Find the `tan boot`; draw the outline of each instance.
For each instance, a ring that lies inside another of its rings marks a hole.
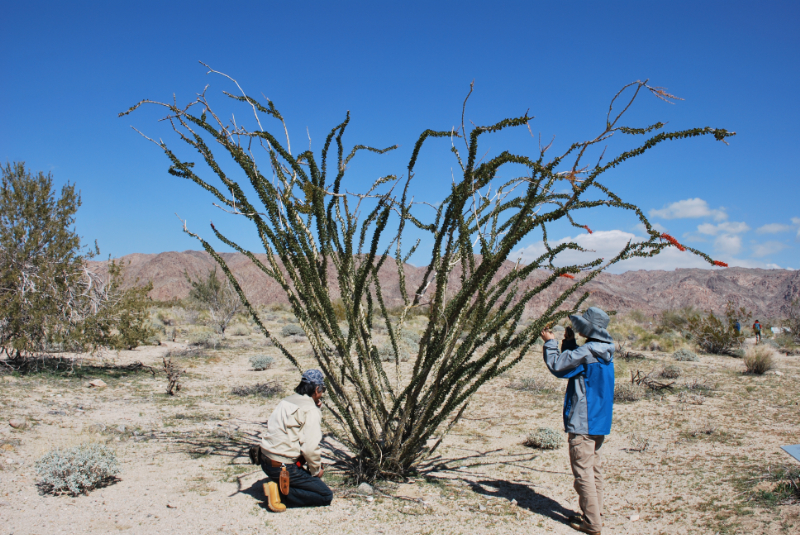
[[[590,525],[586,523],[584,519],[580,516],[576,515],[575,517],[570,517],[569,522],[570,527],[578,531],[592,535],[601,535],[602,532],[600,530],[596,531],[590,529]]]
[[[274,481],[270,481],[264,484],[264,493],[267,497],[268,507],[271,511],[278,513],[286,511],[286,506],[281,503],[278,485]]]

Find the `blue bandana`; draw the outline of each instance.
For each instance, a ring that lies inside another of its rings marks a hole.
[[[306,382],[316,386],[324,386],[324,377],[321,371],[315,369],[311,369],[306,371],[302,375],[302,382]]]

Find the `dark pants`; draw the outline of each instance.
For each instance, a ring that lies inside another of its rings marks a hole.
[[[281,493],[281,502],[290,507],[317,506],[329,506],[333,498],[333,494],[329,487],[318,477],[311,476],[306,470],[299,468],[294,464],[286,464],[290,477],[290,487],[288,496]],[[262,470],[278,485],[281,467],[271,467],[271,462],[268,458],[261,461]]]

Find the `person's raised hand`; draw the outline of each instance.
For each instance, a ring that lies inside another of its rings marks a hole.
[[[548,329],[546,329],[541,332],[541,336],[542,338],[545,342],[551,340],[555,339],[555,335]]]

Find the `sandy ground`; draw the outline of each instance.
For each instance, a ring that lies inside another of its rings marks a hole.
[[[254,336],[232,338],[227,347],[198,357],[176,359],[189,372],[177,397],[164,394],[165,378],[144,372],[110,371],[91,366],[142,363],[159,367],[164,352],[186,346],[174,343],[88,359],[72,376],[40,374],[0,378],[0,534],[95,533],[168,533],[391,534],[574,533],[564,519],[577,510],[566,446],[548,452],[523,446],[524,436],[541,425],[561,429],[561,408],[564,382],[549,379],[539,354],[528,355],[519,366],[485,386],[440,449],[441,458],[419,479],[400,484],[384,484],[371,500],[343,484],[341,475],[330,469],[325,478],[337,494],[331,507],[272,513],[264,505],[264,474],[249,463],[245,448],[255,438],[278,399],[231,396],[231,387],[276,379],[289,391],[298,381],[297,370]],[[767,472],[794,462],[778,446],[800,442],[800,357],[778,356],[779,375],[745,376],[741,359],[701,355],[700,362],[676,362],[667,354],[649,353],[647,359],[617,362],[618,376],[675,364],[684,372],[675,385],[701,383],[711,387],[698,398],[676,392],[616,405],[613,429],[603,448],[606,479],[605,533],[800,533],[800,505],[766,504],[753,499],[756,485],[770,485]],[[52,448],[69,446],[96,441],[113,447],[122,465],[118,481],[79,497],[43,495],[36,485],[35,461]],[[557,390],[537,394],[510,388],[524,378],[544,380]],[[251,372],[248,357],[257,353],[275,355],[277,364],[267,371]],[[18,430],[7,425],[10,418],[25,419],[28,427]],[[107,388],[87,388],[87,381],[101,377]],[[295,354],[306,355],[309,351],[297,342]]]

